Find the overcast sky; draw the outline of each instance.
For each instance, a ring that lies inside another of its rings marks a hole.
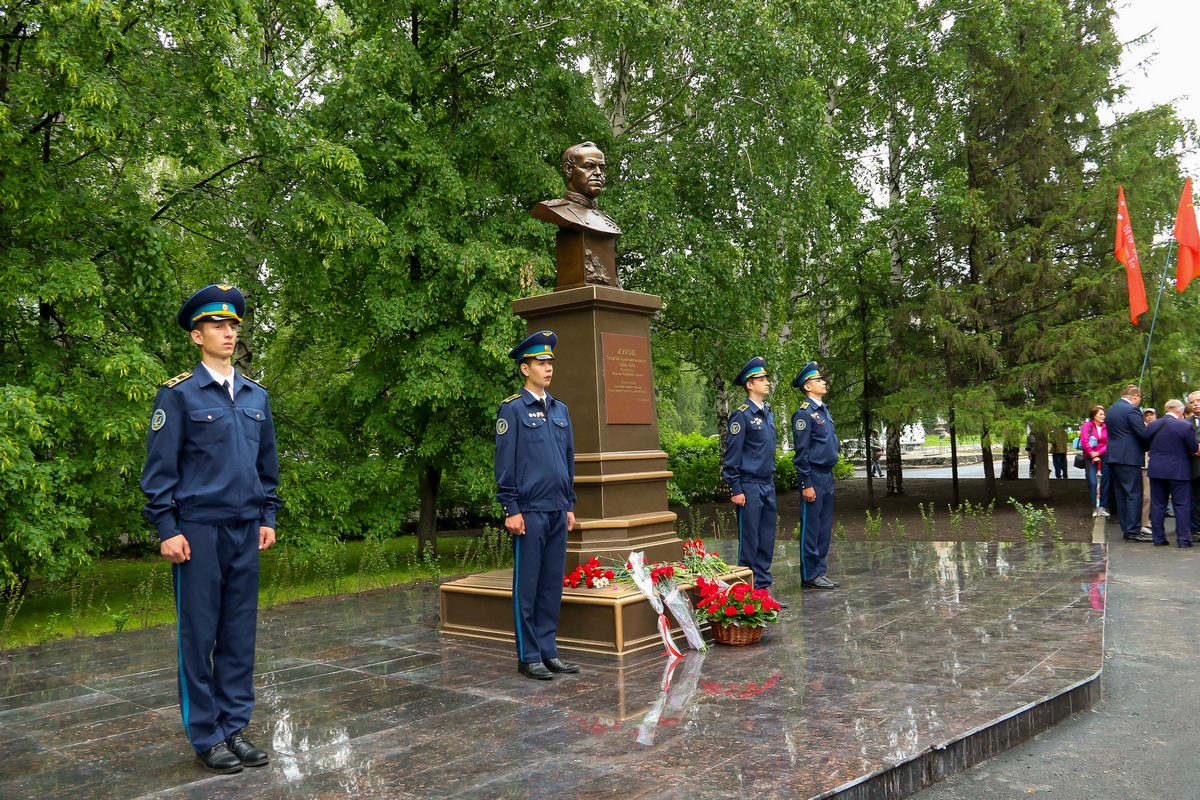
[[[1175,107],[1179,116],[1196,122],[1200,120],[1200,17],[1200,0],[1118,0],[1117,34],[1124,44],[1152,31],[1151,41],[1137,46],[1126,45],[1122,60],[1121,80],[1130,88],[1125,100],[1117,109],[1124,112],[1169,103]],[[1200,154],[1192,153],[1183,161],[1196,183],[1200,175]]]

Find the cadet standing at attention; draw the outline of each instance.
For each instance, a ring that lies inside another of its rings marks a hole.
[[[178,631],[178,691],[184,730],[201,764],[213,772],[229,773],[268,763],[268,755],[249,741],[244,734],[254,705],[253,674],[259,577],[259,552],[274,545],[279,476],[275,431],[266,389],[234,371],[231,361],[245,307],[244,295],[231,286],[209,285],[187,300],[176,318],[202,353],[198,367],[166,382],[156,395],[141,486],[148,500],[143,511],[159,533],[161,555],[172,563]]]
[[[530,336],[510,352],[525,383],[520,392],[506,399],[498,409],[495,432],[497,499],[505,511],[505,527],[513,537],[514,561],[512,596],[518,671],[531,679],[550,680],[555,673],[579,673],[580,666],[559,659],[555,640],[562,595],[567,535],[574,526],[574,460],[573,437],[567,406],[547,393],[552,379],[556,334],[545,329]]]
[[[756,357],[749,360],[733,382],[746,390],[748,400],[730,414],[726,452],[721,475],[729,486],[738,521],[739,543],[738,564],[752,569],[754,589],[768,589],[773,583],[771,572],[776,536],[777,509],[774,480],[776,441],[775,419],[765,400],[771,388],[764,357]]]
[[[827,380],[820,372],[815,362],[809,362],[796,377],[792,385],[803,389],[806,396],[792,417],[794,448],[793,461],[796,467],[798,485],[802,492],[801,517],[801,569],[802,585],[807,588],[834,589],[841,584],[826,575],[826,558],[831,543],[834,487],[833,469],[838,460],[838,440],[831,415],[823,400],[828,390]]]

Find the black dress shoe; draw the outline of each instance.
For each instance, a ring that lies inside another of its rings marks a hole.
[[[226,744],[231,752],[238,758],[243,765],[252,767],[264,765],[269,761],[268,754],[251,743],[245,736],[243,732],[239,731],[228,738]]]
[[[1191,548],[1194,546],[1192,541],[1186,541],[1184,542],[1177,542],[1177,547],[1184,548]]]
[[[1153,541],[1153,536],[1139,532],[1132,534],[1125,534],[1124,539],[1128,541],[1141,542],[1149,542]]]
[[[579,665],[563,661],[556,657],[556,658],[547,659],[542,662],[545,668],[554,673],[578,673],[581,669]]]
[[[1165,541],[1155,541],[1153,542],[1154,546],[1168,546],[1169,542]]]
[[[197,759],[207,770],[221,774],[227,774],[239,772],[243,767],[241,760],[233,753],[229,749],[225,742],[220,742],[211,748],[203,752],[197,754]]]
[[[802,586],[809,588],[814,588],[828,590],[837,588],[837,584],[825,576],[822,575],[810,581],[803,581]]]
[[[787,603],[781,599],[775,598],[776,602],[781,609],[786,609],[789,607]]]
[[[527,677],[538,680],[551,680],[554,674],[541,663],[533,662],[534,663],[518,662],[518,671]]]

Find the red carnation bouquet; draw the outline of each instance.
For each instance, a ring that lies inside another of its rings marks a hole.
[[[597,558],[593,557],[583,565],[578,566],[562,580],[564,588],[577,588],[582,584],[587,588],[602,588],[607,586],[616,578],[613,570],[601,566]]]
[[[754,589],[747,583],[725,585],[702,577],[697,579],[697,590],[700,596],[696,603],[696,615],[699,620],[748,628],[761,627],[777,621],[780,605],[772,598],[767,589]]]

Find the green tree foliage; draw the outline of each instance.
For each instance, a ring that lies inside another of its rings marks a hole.
[[[787,384],[804,361],[818,357],[834,378],[830,400],[844,435],[937,414],[1005,441],[1074,416],[1136,374],[1144,339],[1126,323],[1122,273],[1111,257],[1115,185],[1124,183],[1143,249],[1169,226],[1181,182],[1176,155],[1195,133],[1164,107],[1106,121],[1105,108],[1119,94],[1112,0],[838,0],[772,3],[520,0],[411,0],[197,0],[192,3],[0,0],[0,268],[8,286],[0,308],[0,581],[67,575],[97,553],[146,536],[137,484],[149,401],[159,381],[193,366],[195,353],[172,320],[181,298],[201,284],[225,280],[243,286],[251,301],[237,362],[272,389],[283,458],[281,535],[300,539],[395,534],[418,512],[421,547],[432,544],[437,515],[490,507],[494,407],[520,383],[505,354],[522,331],[509,302],[552,287],[553,229],[528,216],[534,203],[561,193],[558,158],[565,147],[588,138],[607,151],[612,181],[602,205],[624,228],[617,259],[625,286],[665,298],[652,335],[664,432],[723,431],[736,371],[751,355],[764,354],[776,375],[775,412],[784,420],[799,397]],[[1147,388],[1174,394],[1196,380],[1187,327],[1197,301],[1172,295],[1165,301]],[[1143,250],[1150,295],[1165,254]],[[888,476],[888,491],[901,491],[897,441]]]

